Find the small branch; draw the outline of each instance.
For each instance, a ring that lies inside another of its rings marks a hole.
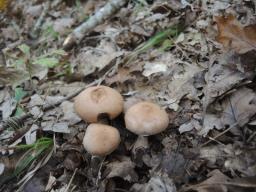
[[[71,185],[76,174],[77,170],[77,168],[76,168],[67,186],[64,192],[68,192]]]
[[[203,147],[208,144],[212,142],[212,141],[216,141],[216,139],[223,135],[227,132],[230,131],[230,130],[238,125],[238,123],[234,123],[234,124],[229,127],[229,128],[218,134],[214,137],[212,138],[208,141],[200,145],[200,147]]]
[[[73,45],[78,43],[85,35],[87,33],[100,24],[105,20],[122,8],[128,1],[129,0],[110,0],[110,2],[109,2],[92,16],[85,22],[76,28],[74,30],[65,40],[63,44],[64,49],[69,49],[73,47]]]

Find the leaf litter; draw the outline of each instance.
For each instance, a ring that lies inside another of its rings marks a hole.
[[[37,1],[7,1],[0,2],[3,13],[0,34],[1,55],[0,66],[0,128],[1,156],[0,165],[1,191],[41,191],[46,189],[50,191],[158,191],[162,192],[191,191],[205,192],[210,191],[253,191],[255,187],[256,160],[255,107],[255,9],[255,1],[174,1],[166,2],[158,0],[150,1],[121,1],[119,9],[107,14],[109,17],[100,20],[86,33],[79,30],[73,33],[77,26],[87,21],[91,22],[98,11],[111,1],[62,1],[56,0],[43,4]],[[98,168],[94,167],[91,157],[82,147],[82,139],[87,126],[75,113],[73,107],[74,96],[86,86],[98,84],[109,85],[122,93],[125,99],[125,109],[137,102],[144,100],[154,101],[163,107],[168,113],[170,121],[169,128],[163,133],[149,137],[149,148],[145,150],[131,151],[136,136],[125,130],[122,116],[111,122],[121,133],[122,141],[118,149],[104,160]],[[76,46],[64,52],[63,42],[71,34],[80,34]]]

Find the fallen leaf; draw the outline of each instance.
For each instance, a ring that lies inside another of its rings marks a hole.
[[[231,5],[229,1],[216,1],[210,0],[212,1],[202,1],[202,8],[206,10],[208,10],[206,11],[212,14],[216,14],[218,12],[226,9]]]
[[[116,74],[110,77],[106,77],[106,79],[105,80],[108,85],[110,85],[114,83],[123,83],[129,80],[135,80],[136,78],[132,75],[131,74],[131,70],[127,68],[119,68]]]
[[[65,34],[65,33],[69,27],[70,28],[74,23],[76,21],[72,18],[59,18],[61,19],[57,19],[54,23],[53,25],[54,31],[55,31],[61,34],[61,35]]]
[[[209,178],[204,181],[203,182],[196,185],[193,185],[186,188],[181,191],[189,191],[194,190],[198,192],[210,192],[215,191],[222,192],[226,192],[228,191],[227,186],[219,184],[225,182],[229,180],[229,177],[228,177],[218,170],[213,170],[212,172],[208,173],[207,177],[208,176]]]
[[[226,66],[218,64],[215,64],[210,67],[206,78],[207,84],[206,88],[204,90],[206,98],[204,102],[205,106],[206,107],[213,102],[217,98],[221,96],[230,90],[244,81],[246,77],[243,73],[235,69],[233,69],[228,66]]]
[[[245,177],[239,178],[235,178],[226,183],[228,185],[239,186],[243,187],[256,188],[256,176],[253,176],[249,177]]]
[[[63,96],[57,95],[55,96],[46,96],[45,99],[45,104],[49,105],[53,105],[60,101],[60,100],[64,98]]]
[[[190,131],[195,128],[196,130],[200,130],[201,129],[201,125],[200,124],[197,120],[193,119],[190,121],[190,122],[182,124],[179,128],[179,131],[182,135],[182,133]]]
[[[225,169],[232,171],[240,172],[243,176],[253,176],[255,175],[256,167],[255,165],[256,161],[256,150],[247,150],[249,149],[239,147],[235,145],[229,144],[226,145],[220,144],[216,145],[214,145],[200,148],[200,158],[206,160],[207,160],[207,165],[210,166],[216,166],[217,161],[218,162],[223,162]]]
[[[157,73],[161,73],[166,72],[168,67],[167,66],[166,64],[162,63],[154,63],[148,62],[144,65],[143,69],[144,67],[144,70],[142,74],[147,77],[151,76],[153,74]]]
[[[64,115],[63,116],[60,120],[62,121],[66,121],[69,125],[73,125],[79,122],[80,120],[81,122],[81,118],[75,113],[74,108],[74,103],[73,103],[69,101],[65,101],[60,105],[60,109],[61,108]]]
[[[36,106],[34,107],[33,107],[30,109],[29,110],[30,114],[33,115],[34,118],[40,118],[43,114],[43,112],[40,107]]]
[[[172,179],[170,179],[167,175],[163,175],[161,176],[157,176],[151,177],[151,178],[145,186],[144,191],[145,192],[177,192],[176,187]]]
[[[40,5],[29,6],[24,12],[28,15],[33,16],[31,17],[36,17],[40,16],[41,12],[42,12],[43,8],[42,4],[38,4]]]
[[[69,130],[68,124],[67,122],[63,122],[55,123],[51,121],[45,121],[41,123],[42,129],[45,131],[51,131],[59,133],[70,133],[70,128]]]
[[[202,69],[196,66],[188,64],[189,65],[184,65],[184,67],[183,71],[178,73],[178,72],[173,75],[173,79],[170,82],[168,86],[168,92],[169,90],[168,97],[170,98],[169,101],[170,102],[169,107],[170,109],[177,110],[177,106],[175,105],[178,105],[180,101],[180,99],[186,95],[195,99],[197,98],[196,90],[193,84],[193,78],[202,71]]]
[[[75,58],[71,58],[70,62],[77,66],[79,71],[85,76],[87,76],[93,73],[97,70],[99,71],[111,63],[112,60],[122,55],[122,51],[117,51],[115,45],[111,42],[105,41],[107,40],[102,40],[98,46],[94,49],[94,48],[87,47],[82,50]]]
[[[14,27],[10,26],[6,28],[2,28],[1,31],[2,29],[2,35],[6,40],[10,40],[14,41],[18,39],[18,35],[17,32]]]
[[[215,164],[217,160],[222,160],[223,162],[225,155],[224,157],[224,153],[223,151],[224,147],[219,145],[214,145],[216,146],[209,146],[200,148],[200,158],[208,160],[208,164],[214,165]]]
[[[255,149],[249,150],[242,148],[234,146],[233,146],[229,148],[231,149],[229,150],[225,150],[226,153],[229,158],[226,159],[224,164],[226,169],[230,170],[231,171],[237,171],[241,172],[243,176],[255,176],[256,168],[256,151]]]
[[[218,31],[217,41],[218,41],[223,44],[224,47],[229,49],[233,49],[240,54],[245,53],[251,50],[255,50],[256,48],[256,25],[250,25],[243,27],[239,21],[232,15],[230,14],[225,17],[215,17],[216,23],[217,23]]]
[[[250,119],[256,112],[256,95],[251,89],[245,88],[240,88],[233,93],[222,100],[221,105],[217,107],[218,114],[208,113],[205,115],[204,119],[203,128],[200,132],[200,134],[205,135],[212,129],[215,128],[220,130],[226,127],[236,127],[237,124],[241,127],[248,123]]]
[[[171,176],[173,178],[182,178],[184,175],[184,169],[186,162],[183,155],[181,153],[177,153],[166,150],[166,152],[164,152],[162,159],[161,166],[160,166],[162,171],[167,174]]]
[[[138,176],[134,169],[135,168],[135,164],[129,159],[131,158],[126,157],[122,157],[122,159],[119,163],[119,161],[112,162],[107,165],[106,172],[110,172],[107,174],[107,178],[120,177],[125,180],[129,182],[137,182],[138,180]]]
[[[5,120],[9,117],[10,117],[12,113],[13,113],[16,108],[17,102],[11,97],[8,98],[7,97],[0,107],[0,112],[1,110],[3,120]]]
[[[37,94],[33,94],[35,95],[31,96],[30,100],[28,104],[28,107],[40,106],[44,104],[44,102],[41,96]]]
[[[19,69],[15,69],[10,67],[1,67],[0,65],[0,85],[2,84],[6,85],[11,84],[13,88],[14,87],[17,87],[15,86],[19,85],[25,81],[30,79],[30,76],[28,72],[23,69],[24,70]],[[34,77],[38,77],[40,80],[44,78],[47,74],[48,70],[47,68],[36,65],[31,65],[31,76]]]
[[[25,135],[26,144],[31,144],[35,143],[37,138],[36,137],[37,135],[36,130],[37,130],[40,128],[35,124],[34,123]]]
[[[54,67],[59,64],[59,60],[56,58],[50,57],[46,58],[48,57],[44,58],[42,58],[36,59],[33,63],[33,64],[37,64],[42,66],[50,68]]]
[[[208,71],[205,76],[206,85],[203,91],[205,96],[204,103],[204,107],[206,108],[217,99],[224,96],[228,92],[235,88],[240,86],[243,83],[247,81],[251,81],[255,75],[253,72],[255,69],[255,52],[249,52],[245,54],[241,55],[234,54],[232,51],[228,53],[219,55],[214,55],[212,56]]]

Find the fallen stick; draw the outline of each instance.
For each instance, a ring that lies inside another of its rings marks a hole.
[[[68,35],[63,44],[64,49],[66,50],[71,48],[81,40],[85,35],[87,33],[90,31],[105,20],[115,13],[129,1],[127,0],[110,0],[110,2],[109,2],[92,16],[85,22],[81,24],[81,25],[74,29],[72,33]]]

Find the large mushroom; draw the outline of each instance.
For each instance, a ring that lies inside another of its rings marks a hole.
[[[165,110],[160,108],[158,105],[151,102],[149,102],[143,101],[145,102],[140,102],[132,106],[126,111],[125,116],[125,124],[127,129],[132,132],[138,135],[139,136],[135,144],[136,147],[143,145],[146,147],[148,143],[146,135],[147,136],[154,135],[159,133],[163,131],[168,127],[169,123],[169,119],[168,115]]]
[[[87,127],[83,140],[83,145],[87,152],[92,155],[91,160],[92,174],[98,178],[99,178],[100,171],[104,160],[106,156],[113,152],[118,146],[121,140],[120,137],[119,131],[115,128],[111,126],[97,123],[92,123]]]
[[[113,119],[119,115],[123,110],[123,102],[124,104],[123,98],[120,93],[113,89],[109,87],[105,86],[95,86],[88,88],[81,92],[75,99],[74,108],[78,115],[85,121],[90,123],[94,123],[98,122],[98,118],[102,115],[107,115],[109,119]]]
[[[113,152],[118,146],[120,142],[120,135],[117,129],[111,126],[106,125],[102,124],[93,123],[88,126],[83,140],[83,145],[84,147],[91,155],[103,157]]]

